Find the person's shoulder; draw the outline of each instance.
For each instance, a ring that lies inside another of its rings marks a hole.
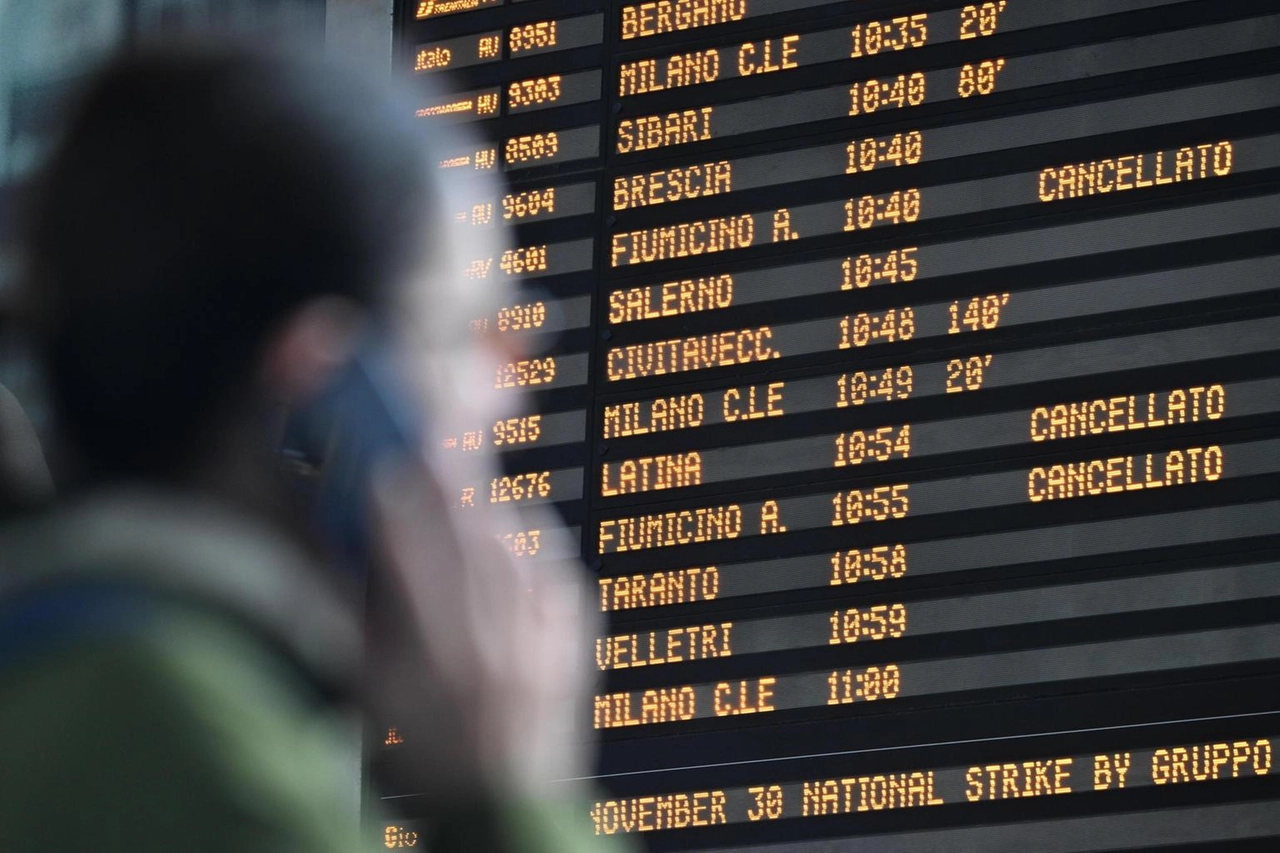
[[[356,805],[340,780],[354,780],[357,770],[337,722],[314,702],[306,685],[268,649],[227,620],[185,610],[155,615],[146,630],[93,638],[35,656],[19,668],[0,675],[0,751],[7,767],[0,783],[0,836],[26,840],[14,849],[36,849],[53,826],[99,850],[171,849],[175,837],[203,836],[199,849],[216,837],[229,845],[223,849],[302,848],[304,842],[320,850],[353,849],[357,839]]]
[[[147,724],[152,739],[170,738],[198,745],[201,741],[232,735],[243,738],[307,708],[305,683],[267,649],[229,620],[162,602],[146,602],[126,615],[138,621],[125,629],[95,624],[94,616],[22,648],[0,670],[0,737],[22,729],[24,711],[38,721],[61,721],[64,726],[82,720],[94,720],[92,728],[106,739],[134,737]],[[84,733],[66,727],[53,742],[83,746]],[[83,756],[101,755],[101,750],[92,750]],[[191,755],[191,748],[175,754]]]
[[[351,657],[339,606],[323,595],[272,537],[191,501],[113,495],[10,529],[0,540],[6,574],[0,584],[0,783],[0,835],[7,849],[37,849],[50,843],[50,827],[58,827],[57,842],[102,851],[170,850],[178,842],[192,850],[353,850],[357,845],[358,732],[344,732],[334,697],[333,662]]]

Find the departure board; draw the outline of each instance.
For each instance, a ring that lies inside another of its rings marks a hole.
[[[666,852],[1274,850],[1280,829],[1280,527],[1280,10],[1273,0],[615,0],[412,0],[397,8],[397,72],[420,83],[422,131],[462,122],[482,141],[442,153],[437,168],[501,175],[504,188],[454,210],[450,229],[509,229],[510,248],[459,270],[477,287],[516,281],[521,296],[475,326],[522,342],[527,355],[497,370],[494,387],[531,395],[537,411],[445,438],[449,452],[499,451],[507,473],[455,496],[460,507],[550,505],[561,514],[580,553],[557,551],[536,528],[507,531],[504,543],[530,562],[582,558],[609,624],[589,651],[602,678],[584,713],[602,750],[583,818],[595,832]],[[420,843],[413,791],[390,791],[397,816],[380,838],[391,850]],[[386,726],[377,761],[393,763],[409,731]]]

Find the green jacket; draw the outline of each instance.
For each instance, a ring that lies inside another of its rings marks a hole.
[[[360,637],[349,607],[294,550],[258,526],[197,499],[172,494],[116,493],[22,526],[0,540],[0,638],[0,850],[84,849],[104,853],[135,851],[315,853],[384,849],[382,827],[360,827],[359,722],[353,708],[339,700],[356,674]],[[519,852],[596,850],[583,809],[545,803],[479,805],[465,814],[441,815],[417,849]],[[21,602],[45,600],[50,589],[63,612],[52,630],[42,626],[43,610]],[[103,589],[83,620],[66,616],[80,589]]]

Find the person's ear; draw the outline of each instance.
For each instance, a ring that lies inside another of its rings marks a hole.
[[[337,297],[325,297],[308,302],[292,314],[278,329],[268,342],[261,365],[261,380],[269,394],[286,399],[304,398],[319,391],[334,372],[350,360],[354,353],[365,325],[365,315],[362,309],[351,301]]]

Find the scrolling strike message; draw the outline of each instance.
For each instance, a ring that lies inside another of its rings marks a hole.
[[[732,823],[827,816],[981,802],[1058,796],[1154,786],[1161,787],[1266,777],[1272,770],[1276,737],[1234,739],[1101,754],[1038,757],[1034,759],[925,770],[897,771],[785,783],[764,783],[746,788],[714,789],[597,801],[589,811],[598,835],[675,830]]]

